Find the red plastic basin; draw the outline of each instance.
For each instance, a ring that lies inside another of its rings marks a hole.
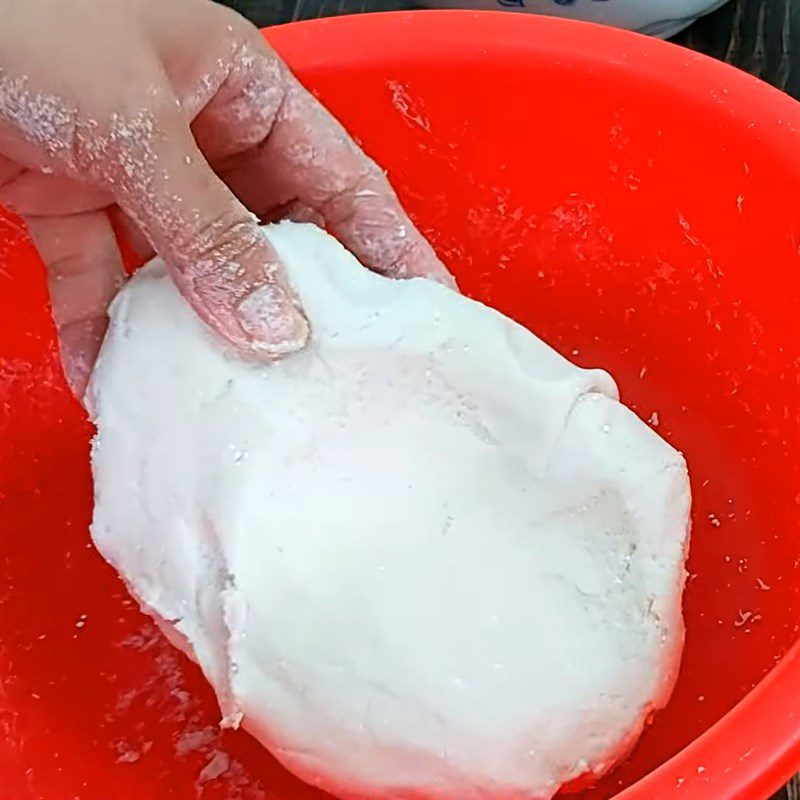
[[[296,71],[386,168],[411,213],[458,277],[464,290],[520,320],[580,365],[606,367],[617,377],[625,400],[687,456],[694,488],[694,524],[685,607],[688,630],[683,666],[672,701],[654,720],[629,760],[581,798],[623,797],[627,800],[762,798],[800,767],[800,489],[798,376],[800,368],[800,104],[742,73],[669,44],[590,25],[516,15],[424,12],[320,21],[271,30],[267,35]],[[88,541],[92,499],[87,447],[92,431],[60,376],[41,267],[18,221],[0,216],[0,752],[0,797],[86,800],[311,800],[322,796],[284,773],[248,734],[217,731],[217,706],[199,671],[158,636]]]

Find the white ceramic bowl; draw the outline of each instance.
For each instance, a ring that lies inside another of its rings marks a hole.
[[[728,0],[423,0],[421,4],[434,8],[457,8],[506,10],[570,18],[610,25],[664,38],[670,37],[693,22],[697,18],[723,5]]]

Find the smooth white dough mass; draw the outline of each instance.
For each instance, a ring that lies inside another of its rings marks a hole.
[[[690,498],[684,459],[617,400],[616,386],[606,372],[579,370],[524,328],[479,303],[424,279],[394,281],[368,272],[330,236],[312,226],[286,223],[264,229],[283,262],[311,323],[312,340],[305,350],[271,365],[246,363],[227,351],[184,302],[158,259],[140,271],[113,301],[109,331],[86,398],[98,430],[92,453],[95,486],[94,541],[145,608],[200,665],[217,693],[225,725],[241,723],[297,775],[344,797],[531,800],[551,797],[563,783],[590,770],[600,775],[628,752],[652,711],[666,703],[675,678],[683,640],[681,605]]]

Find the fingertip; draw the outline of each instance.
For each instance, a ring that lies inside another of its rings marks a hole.
[[[389,266],[384,267],[385,274],[399,279],[418,278],[424,278],[440,284],[452,290],[459,291],[456,280],[436,254],[432,246],[416,229],[412,229],[412,235],[407,241],[407,245]]]
[[[275,283],[267,283],[255,289],[240,301],[235,310],[239,324],[247,339],[246,343],[250,353],[260,359],[269,360],[280,358],[300,350],[307,344],[310,334],[309,324],[289,290]]]
[[[107,318],[97,318],[76,320],[58,327],[59,350],[65,377],[72,393],[79,403],[85,405],[84,397],[108,325]]]
[[[459,287],[455,278],[437,258],[427,273],[424,277],[442,285],[456,292],[460,291]]]

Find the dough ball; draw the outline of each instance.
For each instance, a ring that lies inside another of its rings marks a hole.
[[[91,535],[142,604],[199,664],[217,693],[225,725],[242,724],[297,775],[342,797],[541,800],[584,772],[603,773],[631,748],[651,711],[665,704],[673,684],[683,640],[681,603],[690,498],[684,459],[623,405],[608,374],[576,368],[528,331],[491,309],[426,280],[393,281],[365,271],[336,241],[315,227],[285,223],[264,230],[281,257],[312,325],[312,340],[305,350],[272,365],[248,363],[230,354],[187,307],[158,259],[141,270],[118,295],[87,399],[98,431],[93,450],[96,503]]]

